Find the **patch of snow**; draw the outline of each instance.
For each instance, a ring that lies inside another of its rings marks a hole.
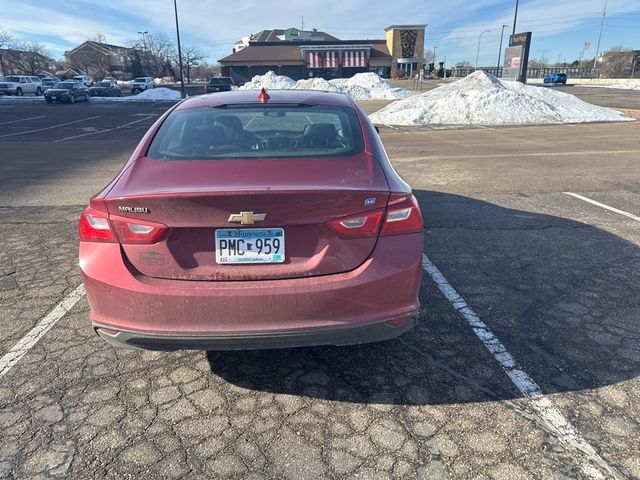
[[[614,83],[606,84],[580,84],[579,86],[593,87],[598,88],[611,88],[616,89],[629,90],[640,91],[640,80],[627,80],[625,81],[618,81]]]
[[[365,100],[391,100],[407,98],[415,95],[410,91],[402,88],[394,87],[391,83],[372,72],[364,72],[357,74],[350,78],[329,80],[329,82],[338,87],[340,91],[349,95],[356,99]]]
[[[406,89],[394,87],[391,83],[372,72],[359,73],[350,78],[333,79],[328,81],[322,78],[312,78],[295,81],[289,77],[277,75],[271,70],[264,75],[257,75],[238,89],[242,90],[283,89],[320,90],[343,93],[359,100],[395,100],[410,97],[414,94]]]
[[[615,110],[590,104],[579,99],[573,95],[560,92],[554,89],[536,87],[510,81],[503,81],[480,70],[462,79],[427,92],[395,102],[369,116],[373,123],[395,125],[418,125],[437,124],[460,125],[511,125],[576,123],[632,120]]]
[[[144,90],[140,93],[135,95],[116,97],[91,97],[91,101],[94,102],[105,103],[114,102],[118,103],[123,102],[148,101],[178,101],[181,99],[179,91],[163,87],[156,87],[156,88]]]
[[[318,90],[334,92],[339,92],[338,88],[326,80],[322,78],[317,77],[315,78],[303,79],[296,82],[294,89],[311,90]]]
[[[252,80],[246,83],[239,88],[241,90],[259,90],[263,88],[268,89],[290,89],[295,87],[296,83],[294,80],[287,76],[281,76],[276,74],[272,71],[268,71],[265,75],[257,75],[252,78]]]
[[[178,100],[181,98],[179,90],[178,91],[163,87],[158,87],[145,90],[134,96],[136,99],[155,100]]]

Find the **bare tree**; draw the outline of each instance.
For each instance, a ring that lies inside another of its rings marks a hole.
[[[601,76],[608,78],[626,78],[630,76],[636,54],[631,50],[620,46],[616,46],[603,53],[598,64]]]
[[[433,63],[435,58],[435,53],[433,49],[429,49],[425,48],[423,54],[423,56],[425,60],[425,64]]]
[[[174,55],[174,47],[168,36],[163,33],[150,33],[145,36],[144,41],[141,39],[130,40],[127,45],[138,51],[138,55],[140,59],[141,68],[144,74],[156,77],[160,77],[166,75],[171,70],[171,61]]]
[[[209,78],[216,77],[221,75],[221,64],[210,64],[205,62],[201,62],[194,70],[192,75],[196,78],[209,79]]]
[[[473,65],[468,61],[460,61],[455,64],[455,67],[460,68],[473,68]]]
[[[8,72],[8,63],[7,61],[10,54],[9,50],[14,46],[13,36],[8,32],[0,29],[0,74],[4,75],[12,72]]]
[[[107,43],[105,34],[101,32],[97,32],[94,36],[90,37],[87,38],[88,41],[92,41],[98,43],[105,44]]]
[[[191,75],[192,71],[196,68],[203,62],[206,57],[206,55],[200,50],[198,46],[187,46],[182,49],[182,58],[183,72],[187,82],[191,82]],[[177,54],[175,54],[173,60],[175,65],[179,65],[179,60]]]
[[[35,41],[17,43],[11,53],[11,60],[17,72],[26,75],[35,75],[43,71],[48,71],[49,67],[53,63],[44,45]]]

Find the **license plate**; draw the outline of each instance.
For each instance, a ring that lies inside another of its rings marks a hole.
[[[282,263],[285,259],[285,237],[283,228],[264,228],[262,229],[219,229],[215,231],[216,251],[216,263],[221,264],[271,263]]]

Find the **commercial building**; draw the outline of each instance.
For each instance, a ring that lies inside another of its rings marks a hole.
[[[238,49],[238,42],[234,47],[234,53],[219,60],[223,76],[230,76],[237,82],[246,82],[256,75],[261,75],[271,70],[278,74],[288,76],[294,79],[321,77],[328,79],[350,77],[357,73],[372,71],[386,78],[398,73],[402,76],[410,76],[417,72],[424,64],[423,54],[426,25],[393,25],[385,29],[385,39],[365,40],[339,40],[322,32],[310,32],[326,37],[322,39],[305,39],[305,32],[298,31],[298,35],[291,35],[292,29],[284,30],[290,34],[281,34],[277,40],[273,40],[273,35],[265,40],[259,38],[248,41],[248,45]]]

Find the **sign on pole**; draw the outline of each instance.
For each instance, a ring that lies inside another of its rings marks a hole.
[[[505,54],[503,68],[503,79],[514,80],[526,83],[529,54],[531,39],[531,32],[524,32],[515,34],[510,36],[509,45],[505,50]]]

